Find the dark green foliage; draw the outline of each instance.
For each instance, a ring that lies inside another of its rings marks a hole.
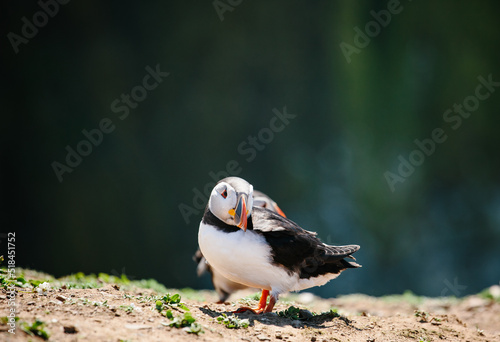
[[[45,324],[42,320],[36,319],[31,325],[25,322],[21,323],[20,327],[24,332],[31,336],[36,336],[41,338],[45,340],[48,340],[50,335],[49,334],[45,329]]]

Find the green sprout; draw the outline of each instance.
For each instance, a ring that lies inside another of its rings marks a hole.
[[[429,314],[427,312],[423,311],[415,310],[414,314],[415,316],[420,318],[420,321],[421,323],[428,322],[429,316]]]
[[[4,325],[6,325],[9,321],[9,317],[5,316],[1,317],[0,318],[0,323]],[[17,316],[16,317],[15,315],[14,320],[16,323],[19,319],[19,317]]]
[[[123,309],[127,314],[132,313],[135,308],[134,304],[130,304],[132,305],[120,305],[120,309]]]
[[[35,322],[34,322],[30,325],[24,321],[21,325],[21,329],[26,333],[31,336],[36,336],[40,337],[45,340],[48,340],[50,335],[49,334],[45,329],[45,324],[42,320],[36,319]]]
[[[185,311],[190,311],[188,307],[183,303],[181,301],[181,296],[178,294],[169,295],[168,293],[162,297],[155,302],[155,307],[161,314],[164,309],[175,308],[179,308]]]
[[[248,319],[240,319],[233,315],[228,317],[227,315],[223,313],[223,314],[217,317],[216,319],[218,323],[223,324],[229,329],[233,329],[246,328],[248,327],[250,323]]]
[[[169,326],[177,328],[183,328],[183,330],[189,333],[197,334],[204,333],[204,332],[201,325],[200,324],[195,322],[196,320],[189,312],[185,312],[183,316],[179,316],[174,318],[173,317],[171,318],[172,322],[170,322]]]
[[[290,307],[283,311],[279,311],[277,314],[281,317],[288,318],[292,320],[306,320],[310,318],[312,316],[310,312],[306,310],[301,309],[294,306],[290,306]]]

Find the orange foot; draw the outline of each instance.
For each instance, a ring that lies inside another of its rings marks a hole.
[[[232,313],[241,313],[246,311],[250,311],[255,314],[260,314],[264,312],[271,312],[273,309],[276,302],[276,298],[272,295],[270,296],[270,300],[266,308],[267,298],[269,295],[269,290],[262,290],[262,294],[259,303],[258,307],[255,309],[253,309],[249,307],[241,307]]]

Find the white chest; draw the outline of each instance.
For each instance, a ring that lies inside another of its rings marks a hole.
[[[301,279],[295,274],[289,274],[285,268],[272,264],[271,248],[266,242],[264,237],[250,230],[245,231],[241,230],[230,233],[224,232],[202,222],[200,225],[198,238],[201,251],[211,266],[227,278],[233,281],[251,287],[266,289],[278,294],[290,291],[297,291],[315,286],[321,286],[338,275],[331,274],[325,275],[313,278]]]
[[[286,271],[281,268],[271,264],[272,261],[270,248],[262,236],[249,230],[246,231],[240,230],[230,233],[223,232],[218,230],[212,226],[201,223],[198,236],[200,249],[209,263],[224,276],[233,281],[244,284],[248,286],[271,290],[279,280],[281,274],[286,274]]]

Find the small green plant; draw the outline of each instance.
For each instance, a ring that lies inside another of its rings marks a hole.
[[[5,325],[6,324],[9,322],[9,317],[5,316],[1,317],[0,318],[0,323]],[[15,322],[19,321],[19,317],[15,316],[14,319]]]
[[[204,333],[204,331],[201,324],[194,322],[188,327],[183,328],[183,330],[189,333],[195,334],[197,335],[203,333]]]
[[[164,309],[175,308],[179,308],[186,311],[190,311],[188,307],[183,303],[181,301],[181,297],[179,294],[175,294],[171,295],[167,293],[167,294],[155,301],[155,307],[161,314]]]
[[[341,315],[339,314],[337,309],[333,308],[331,309],[329,310],[331,311],[320,313],[323,315],[327,315],[333,317],[331,318],[341,317]]]
[[[233,329],[246,328],[248,327],[250,323],[248,319],[240,319],[233,315],[231,316],[227,316],[227,315],[223,313],[223,314],[217,317],[216,319],[218,323],[223,324],[229,329]]]
[[[37,319],[30,325],[24,321],[21,325],[21,329],[26,333],[31,336],[36,336],[40,337],[45,340],[48,340],[50,335],[49,334],[45,329],[45,323],[42,321],[38,319]]]
[[[204,332],[201,325],[200,324],[195,322],[196,320],[189,312],[185,312],[183,316],[179,316],[171,319],[173,321],[171,322],[170,322],[169,326],[177,328],[184,328],[185,331],[189,333],[199,334]]]
[[[109,307],[110,306],[106,303],[108,302],[107,300],[103,302],[97,302],[99,301],[93,302],[94,307],[95,306],[101,306],[101,305],[105,307]]]
[[[303,310],[294,306],[290,306],[290,307],[283,311],[278,312],[278,316],[291,319],[292,320],[306,320],[310,318],[311,316],[310,312],[306,312],[306,310]]]
[[[135,308],[134,304],[129,304],[131,305],[120,305],[120,309],[124,310],[125,312],[129,314],[132,313]]]
[[[296,307],[292,306],[290,306],[290,307],[283,311],[279,311],[278,314],[278,316],[295,320],[299,319],[299,313],[300,309]]]
[[[260,299],[260,293],[254,293],[254,294],[243,297],[239,300],[239,303],[243,305],[250,306],[251,306],[254,301],[259,301]]]
[[[179,316],[172,319],[172,322],[170,322],[169,326],[179,328],[189,326],[193,323],[195,322],[195,320],[189,312],[185,312],[183,316]]]
[[[415,310],[414,314],[415,316],[420,318],[420,322],[424,323],[429,321],[429,314],[427,312],[418,310]]]

